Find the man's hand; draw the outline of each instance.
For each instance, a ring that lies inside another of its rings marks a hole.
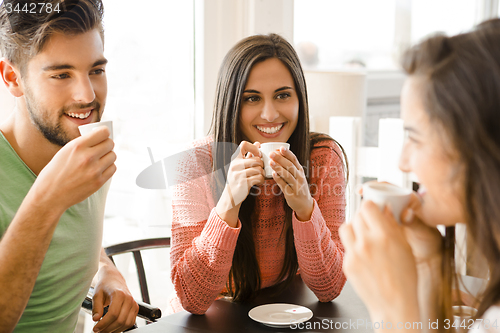
[[[121,332],[129,328],[135,324],[136,318],[139,308],[127,287],[123,277],[112,263],[110,262],[103,265],[98,272],[99,280],[94,288],[93,305],[93,320],[98,322],[94,327],[94,332]],[[108,313],[103,316],[103,308],[109,304]]]
[[[61,213],[70,207],[84,200],[95,192],[113,175],[116,170],[115,162],[116,156],[112,150],[115,144],[108,137],[110,132],[106,127],[102,127],[89,134],[77,138],[71,141],[58,151],[54,157],[40,173],[32,188],[30,195],[34,195],[38,201],[47,202],[51,208]]]

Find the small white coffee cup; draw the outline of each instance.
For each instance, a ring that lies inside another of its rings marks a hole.
[[[271,152],[279,150],[281,147],[285,147],[287,149],[291,148],[289,144],[285,142],[271,142],[267,143],[262,143],[260,149],[262,156],[263,164],[264,162],[265,176],[267,178],[272,178],[273,169],[271,168],[269,155]]]
[[[78,127],[81,135],[84,135],[102,126],[104,126],[108,127],[110,134],[109,138],[113,140],[113,130],[112,121],[102,121],[100,122],[92,123],[84,125],[82,125]]]
[[[390,204],[393,214],[396,220],[401,224],[400,217],[401,213],[408,204],[411,196],[412,190],[399,187],[391,184],[376,182],[369,182],[364,184],[363,185],[363,200],[368,200],[373,201],[382,211],[387,204]]]

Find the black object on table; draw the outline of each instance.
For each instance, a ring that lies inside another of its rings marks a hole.
[[[219,333],[272,332],[276,333],[281,332],[355,332],[360,333],[373,332],[372,324],[367,310],[363,303],[358,297],[348,282],[339,296],[331,302],[321,303],[314,294],[304,283],[298,275],[291,286],[279,295],[273,295],[277,287],[263,289],[253,301],[248,303],[234,303],[228,300],[222,299],[215,301],[204,315],[194,315],[184,311],[163,317],[158,322],[130,331],[136,333],[148,333],[167,332],[171,333],[190,332],[215,332]],[[313,317],[308,322],[289,328],[274,328],[266,326],[249,318],[248,313],[255,306],[272,303],[287,303],[305,306],[313,311]]]

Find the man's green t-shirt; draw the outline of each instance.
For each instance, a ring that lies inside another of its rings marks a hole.
[[[76,326],[79,310],[90,286],[92,279],[97,271],[102,238],[102,224],[108,183],[86,200],[69,208],[62,216],[55,230],[54,234],[26,308],[14,332],[73,332]],[[0,238],[4,234],[20,205],[36,179],[36,175],[27,167],[0,131]]]

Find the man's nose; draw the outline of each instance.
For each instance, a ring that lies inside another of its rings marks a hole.
[[[266,101],[262,110],[261,114],[261,118],[269,122],[271,122],[275,120],[279,117],[279,113],[274,104],[272,101]]]
[[[73,99],[77,102],[87,104],[92,102],[95,98],[95,93],[93,85],[89,77],[86,76],[79,79],[77,84],[74,90]]]

